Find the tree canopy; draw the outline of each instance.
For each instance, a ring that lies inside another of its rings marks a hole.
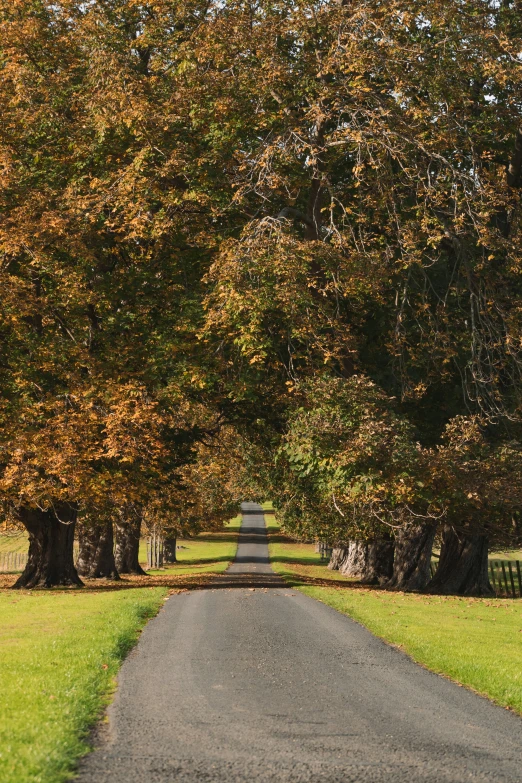
[[[226,3],[116,0],[94,2],[2,0],[0,7],[0,94],[4,111],[0,131],[0,344],[0,492],[13,513],[68,507],[85,519],[116,517],[130,504],[179,527],[227,514],[244,494],[274,498],[284,524],[299,535],[337,541],[395,536],[420,525],[514,546],[519,540],[522,361],[520,188],[522,184],[521,75],[522,27],[515,3],[481,0],[304,2],[231,0]]]

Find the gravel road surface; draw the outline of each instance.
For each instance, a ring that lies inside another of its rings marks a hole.
[[[270,570],[262,507],[244,503],[241,538],[236,561],[225,575],[216,578],[208,589],[174,595],[148,625],[137,646],[122,666],[116,698],[109,710],[109,725],[101,734],[99,747],[81,762],[79,783],[254,783],[272,781],[287,783],[438,783],[472,781],[521,783],[522,777],[522,721],[517,716],[420,667],[346,617],[288,587]]]

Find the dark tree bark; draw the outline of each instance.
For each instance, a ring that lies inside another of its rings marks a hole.
[[[423,591],[431,578],[430,568],[432,548],[436,530],[436,525],[428,525],[414,524],[401,529],[396,536],[394,557],[393,572],[391,579],[383,584],[384,588],[409,591]]]
[[[391,537],[386,539],[381,539],[368,543],[365,569],[360,580],[363,584],[374,585],[380,585],[384,584],[390,580],[393,574],[394,554],[394,542]]]
[[[339,544],[333,548],[328,565],[328,569],[333,570],[339,570],[342,565],[348,554],[349,544],[347,543]]]
[[[139,563],[139,550],[141,527],[141,520],[139,517],[123,519],[115,524],[116,539],[115,556],[116,568],[119,574],[130,574],[143,575],[146,573]]]
[[[120,579],[115,563],[113,525],[110,520],[100,525],[82,525],[79,529],[79,555],[77,563],[78,572],[81,576],[91,578],[104,578],[115,580]]]
[[[437,571],[427,586],[427,592],[437,594],[448,594],[472,596],[494,596],[494,591],[490,583],[488,573],[488,541],[486,536],[477,534],[473,535],[458,534],[449,526],[444,529],[440,557]]]
[[[175,533],[170,533],[165,536],[164,542],[164,564],[173,564],[177,562],[177,555],[176,548],[177,538]]]
[[[363,541],[357,541],[355,540],[350,542],[348,547],[347,554],[339,570],[344,576],[355,577],[361,577],[364,573],[366,568],[368,551],[368,544]]]
[[[362,584],[383,584],[390,580],[393,572],[394,544],[392,538],[370,541],[352,541],[349,546],[347,554],[340,568],[341,573],[345,576],[359,577]]]
[[[50,509],[43,511],[39,509],[22,508],[17,512],[19,518],[29,533],[29,548],[27,565],[13,588],[24,588],[66,586],[83,586],[74,564],[74,537],[77,511],[74,506],[64,503],[59,503]]]

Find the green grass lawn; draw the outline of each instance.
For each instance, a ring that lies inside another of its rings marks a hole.
[[[28,534],[22,531],[14,531],[6,533],[0,529],[0,553],[14,552],[17,553],[26,553],[28,549]]]
[[[202,533],[190,539],[179,539],[177,544],[185,548],[177,550],[178,563],[158,571],[149,571],[153,574],[160,573],[182,574],[199,573],[223,573],[235,556],[237,549],[238,534],[241,524],[241,514],[228,523],[219,532]],[[147,560],[146,540],[143,540],[140,545],[140,561],[145,567]]]
[[[522,561],[522,550],[508,550],[510,551],[497,553],[491,552],[489,556],[489,560],[504,560],[515,561],[517,560]]]
[[[321,558],[319,554],[315,552],[315,546],[294,541],[280,532],[280,528],[275,519],[268,517],[267,522],[267,529],[269,537],[269,553],[272,564],[273,570],[282,575],[290,582],[296,581],[300,585],[304,580],[317,581],[353,582],[353,580],[343,576],[337,571],[332,571],[327,568],[327,561]]]
[[[337,572],[329,570],[314,549],[314,545],[295,542],[282,535],[278,526],[272,519],[268,526],[270,539],[269,550],[274,570],[282,575],[293,587],[351,617],[388,642],[399,647],[419,663],[464,685],[522,714],[522,599],[471,599],[398,593],[360,587],[356,580],[344,578]]]
[[[146,620],[157,612],[167,593],[167,588],[138,589],[106,592],[85,592],[79,591],[16,593],[0,591],[0,780],[4,783],[60,783],[68,778],[78,757],[87,751],[87,732],[96,720],[106,702],[122,659],[134,643]]]

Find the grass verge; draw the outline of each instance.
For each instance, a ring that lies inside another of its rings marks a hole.
[[[314,584],[321,584],[325,582],[346,583],[354,582],[353,580],[342,576],[339,572],[328,570],[326,561],[316,552],[313,544],[300,543],[281,533],[280,528],[274,518],[266,517],[267,529],[269,540],[269,554],[273,570],[283,576],[292,584],[298,585],[307,582]]]
[[[450,596],[429,596],[387,592],[380,590],[301,585],[300,590],[360,622],[376,635],[399,647],[415,660],[433,671],[451,678],[500,704],[522,714],[522,601],[501,599],[473,599]]]
[[[85,593],[79,591],[16,593],[0,592],[0,665],[1,677],[0,700],[0,779],[4,783],[60,783],[69,777],[78,758],[87,751],[88,732],[106,704],[122,659],[133,645],[146,621],[158,611],[167,593],[167,588]]]
[[[345,614],[367,627],[371,632],[401,649],[422,665],[463,685],[491,699],[501,705],[522,714],[522,599],[482,599],[397,593],[360,586],[357,581],[344,578],[336,572],[329,571],[314,550],[314,545],[296,543],[281,534],[275,521],[268,526],[270,539],[269,550],[273,568],[295,588]]]

